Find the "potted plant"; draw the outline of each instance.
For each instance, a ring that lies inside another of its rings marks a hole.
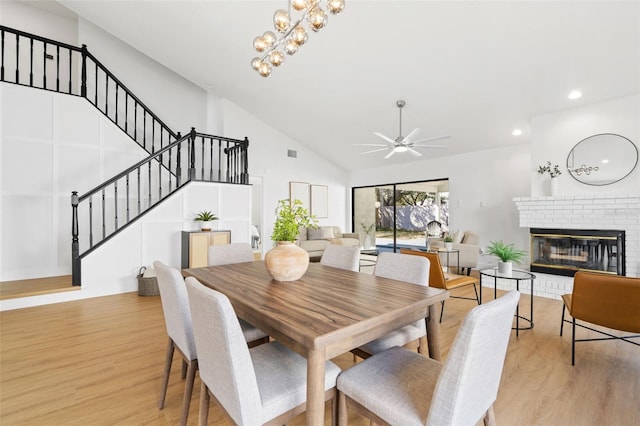
[[[199,213],[198,213],[196,217],[195,216],[195,221],[200,221],[201,223],[201,230],[204,231],[211,231],[212,227],[211,222],[218,219],[217,216],[210,211],[203,211]]]
[[[498,263],[498,272],[505,274],[511,274],[513,262],[520,264],[520,262],[527,253],[526,252],[515,248],[514,244],[507,244],[500,240],[498,241],[492,241],[488,248],[489,253],[496,256],[501,260]]]
[[[450,235],[446,235],[444,238],[444,242],[445,248],[447,251],[451,251],[453,249],[452,245],[453,243],[453,239]]]
[[[277,281],[294,281],[300,279],[307,269],[309,262],[309,255],[307,251],[294,244],[298,237],[300,227],[317,228],[317,221],[315,216],[310,215],[308,209],[304,208],[300,200],[285,200],[279,200],[276,210],[276,220],[271,238],[277,245],[265,254],[265,266],[270,275]]]

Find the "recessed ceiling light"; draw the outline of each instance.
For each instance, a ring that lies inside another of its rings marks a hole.
[[[568,98],[572,100],[579,99],[581,96],[582,98],[582,92],[578,90],[574,90],[569,93]]]
[[[522,130],[518,129],[514,129],[512,133],[512,135],[517,136],[523,135],[522,134]]]

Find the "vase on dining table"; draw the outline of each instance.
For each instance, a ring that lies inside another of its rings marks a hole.
[[[309,264],[309,256],[308,252],[292,242],[288,241],[278,241],[276,246],[270,250],[265,255],[265,267],[273,279],[277,281],[294,281],[298,280],[303,276],[307,269]]]

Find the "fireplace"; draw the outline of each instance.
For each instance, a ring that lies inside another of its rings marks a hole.
[[[579,270],[592,271],[620,275],[625,275],[625,231],[619,230],[593,230],[559,229],[531,228],[531,271],[557,275],[572,276]]]

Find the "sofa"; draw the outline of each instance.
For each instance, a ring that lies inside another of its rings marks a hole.
[[[298,242],[299,246],[307,251],[312,260],[319,260],[324,252],[325,247],[331,244],[338,244],[350,246],[361,246],[359,233],[342,233],[340,227],[336,226],[321,226],[315,229],[301,227],[299,231]]]
[[[459,250],[459,263],[461,270],[459,273],[464,273],[466,268],[466,274],[469,275],[471,269],[477,267],[480,252],[479,237],[477,233],[470,231],[456,231],[449,234],[453,238],[452,247],[453,250]],[[431,248],[444,248],[444,238],[439,238],[427,237],[427,245]],[[449,259],[452,266],[456,265],[456,258],[455,255]],[[441,253],[441,261],[446,262],[446,255]]]

